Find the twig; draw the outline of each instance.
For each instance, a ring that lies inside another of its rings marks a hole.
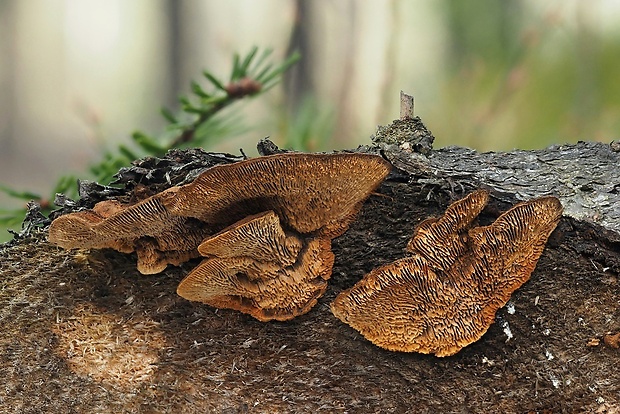
[[[400,95],[400,120],[411,119],[414,117],[414,96],[407,94],[401,90]]]

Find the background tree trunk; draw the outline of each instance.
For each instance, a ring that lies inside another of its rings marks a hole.
[[[374,146],[357,150],[380,152],[397,167],[367,203],[350,229],[332,243],[336,259],[328,292],[310,312],[287,323],[261,323],[246,315],[183,300],[174,293],[178,282],[196,263],[189,263],[154,276],[142,276],[135,269],[135,257],[108,251],[79,252],[62,250],[46,242],[45,231],[36,231],[0,248],[2,287],[0,294],[0,374],[5,381],[0,393],[2,412],[279,412],[620,412],[620,352],[617,348],[620,322],[618,273],[620,269],[620,156],[618,146],[587,142],[532,151],[481,153],[455,146],[431,152],[426,133],[403,135],[399,121],[377,132]],[[404,256],[404,248],[416,225],[428,216],[441,214],[450,202],[481,186],[492,191],[492,199],[479,220],[486,224],[517,201],[548,194],[559,196],[566,211],[529,281],[513,295],[509,307],[499,310],[496,322],[480,341],[447,358],[391,352],[376,347],[331,315],[329,305],[339,291],[352,285],[371,269]],[[155,170],[159,163],[142,162]]]

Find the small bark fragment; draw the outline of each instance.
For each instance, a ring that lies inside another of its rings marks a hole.
[[[605,345],[611,348],[619,349],[620,347],[620,332],[613,334],[609,331],[603,338]]]

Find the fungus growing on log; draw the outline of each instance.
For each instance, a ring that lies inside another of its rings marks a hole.
[[[178,286],[177,293],[188,300],[199,301],[215,307],[235,309],[249,314],[262,321],[274,320],[289,320],[308,311],[325,291],[334,261],[330,239],[324,236],[307,238],[304,242],[296,236],[285,234],[275,213],[271,211],[243,220],[203,242],[198,249],[202,255],[209,257],[196,267]]]
[[[260,262],[273,262],[285,266],[291,265],[295,262],[302,247],[302,241],[293,234],[287,235],[282,228],[278,216],[272,211],[263,213],[248,217],[230,226],[219,233],[204,240],[198,247],[199,253],[205,257],[215,257],[226,258],[242,256],[246,256]]]
[[[200,255],[207,257],[180,285],[178,291],[181,296],[217,306],[242,310],[262,320],[291,318],[308,310],[324,292],[332,267],[331,239],[342,234],[354,219],[366,198],[378,187],[390,170],[390,164],[379,156],[359,153],[315,154],[283,153],[213,167],[204,171],[192,183],[170,188],[132,205],[124,205],[112,200],[99,203],[90,211],[83,211],[61,216],[50,225],[49,241],[65,248],[111,248],[125,253],[136,252],[138,256],[138,270],[145,274],[162,272],[168,264],[176,265]]]
[[[442,217],[424,220],[418,227],[406,249],[413,255],[373,270],[353,287],[340,293],[331,306],[334,315],[351,326],[376,345],[394,351],[429,353],[439,356],[449,356],[481,338],[493,322],[497,310],[504,306],[513,292],[529,279],[543,250],[549,236],[561,218],[562,206],[557,198],[545,197],[518,204],[503,214],[490,226],[472,227],[472,222],[488,202],[488,192],[477,191],[451,205]]]
[[[387,175],[390,169],[389,163],[379,156],[369,154],[353,153],[319,154],[284,153],[251,159],[237,163],[216,166],[204,172],[191,183],[179,188],[178,192],[168,197],[164,203],[172,214],[185,217],[193,217],[212,225],[223,225],[218,230],[250,215],[272,210],[280,217],[282,225],[301,234],[311,233],[318,230],[332,238],[344,233],[368,196],[374,191]]]
[[[176,217],[169,214],[158,198],[152,197],[130,206],[125,205],[113,200],[108,200],[97,203],[93,209],[60,216],[52,222],[49,232],[49,241],[66,249],[80,248],[85,249],[95,249],[110,248],[123,253],[130,253],[135,251],[138,257],[137,268],[143,274],[155,274],[164,270],[168,264],[178,265],[192,258],[199,257],[196,247],[211,231],[196,219],[184,217]]]

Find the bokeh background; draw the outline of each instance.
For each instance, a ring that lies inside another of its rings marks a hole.
[[[620,2],[613,0],[466,0],[143,0],[0,0],[0,184],[47,195],[60,175],[69,173],[86,178],[88,165],[99,160],[104,151],[128,140],[134,129],[156,134],[166,126],[158,111],[163,106],[178,108],[177,97],[189,91],[190,79],[199,80],[204,69],[227,77],[234,52],[245,53],[254,45],[273,49],[275,61],[297,49],[304,56],[279,86],[262,96],[234,107],[244,125],[243,132],[214,142],[209,150],[238,153],[239,147],[252,157],[257,140],[267,135],[282,145],[291,134],[304,130],[306,150],[350,148],[367,142],[378,124],[385,124],[398,117],[399,91],[403,89],[416,97],[416,112],[437,137],[435,146],[464,145],[483,151],[537,148],[580,140],[617,140],[620,123]],[[24,203],[0,193],[0,207],[6,210]]]

